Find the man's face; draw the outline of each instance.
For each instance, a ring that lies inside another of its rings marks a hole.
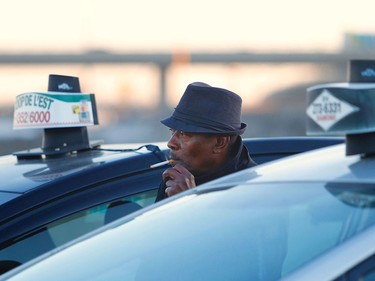
[[[173,130],[171,129],[172,136],[168,142],[168,147],[171,149],[171,153],[170,157],[182,165],[191,172],[194,176],[198,176],[205,173],[210,170],[214,162],[213,157],[213,153],[217,137],[203,134],[187,133],[179,131]]]

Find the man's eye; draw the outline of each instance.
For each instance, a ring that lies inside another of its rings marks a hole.
[[[178,134],[180,136],[187,136],[187,133],[186,133],[182,131],[172,130],[174,129],[169,129],[172,135]]]

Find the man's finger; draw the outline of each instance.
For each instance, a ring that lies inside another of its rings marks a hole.
[[[173,168],[169,168],[163,172],[162,177],[164,181],[166,181],[169,179],[167,178],[174,179],[178,176],[179,172]]]

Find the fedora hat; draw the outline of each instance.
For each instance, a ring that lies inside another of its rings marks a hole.
[[[228,90],[221,88],[213,87],[205,83],[199,82],[195,82],[188,85],[176,108],[171,116],[162,120],[161,123],[174,130],[192,133],[223,134],[243,134],[247,125],[241,122],[241,112],[242,100],[240,96]]]

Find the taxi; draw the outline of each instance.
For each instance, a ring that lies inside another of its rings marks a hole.
[[[166,143],[124,144],[111,145],[89,140],[86,126],[98,124],[94,95],[81,93],[76,78],[57,75],[51,75],[48,92],[38,93],[26,93],[17,97],[15,108],[15,129],[26,128],[43,129],[43,141],[40,148],[33,148],[0,157],[0,273],[3,273],[55,248],[128,214],[154,204],[162,173],[167,165],[157,165],[168,159],[168,148]],[[243,140],[253,159],[260,164],[303,152],[344,142],[344,137],[285,137],[283,138],[267,138],[247,139]]]

